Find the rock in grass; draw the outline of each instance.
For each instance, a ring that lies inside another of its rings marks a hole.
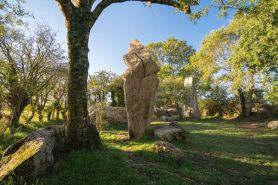
[[[171,122],[171,123],[158,127],[154,129],[154,135],[162,140],[169,141],[176,140],[180,140],[185,138],[186,131],[180,126],[175,122]]]
[[[98,111],[101,111],[102,113],[103,118],[109,122],[107,123],[112,123],[110,124],[117,123],[127,123],[127,115],[126,108],[124,107],[116,107],[106,106],[102,108],[104,110],[100,110],[100,108],[98,108],[94,110],[90,113],[90,118],[95,121],[96,120],[96,116]]]
[[[273,120],[275,121],[271,121],[267,123],[267,128],[272,129],[278,129],[278,120]]]
[[[64,150],[65,138],[65,130],[64,126],[54,126],[42,130],[36,131],[7,148],[7,149],[4,153],[2,158],[0,162],[0,182],[6,179],[9,175],[14,174],[25,179],[27,179],[38,176],[43,175],[51,169],[57,157],[58,153]]]
[[[174,160],[178,162],[182,161],[182,160],[184,156],[184,155],[181,149],[178,148],[172,144],[168,142],[160,141],[156,141],[154,145],[155,151],[157,153],[161,155],[166,157],[170,157],[174,159]]]

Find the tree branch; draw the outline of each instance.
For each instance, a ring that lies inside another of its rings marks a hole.
[[[95,1],[96,0],[73,0],[73,2],[76,7],[86,9],[90,11],[90,10],[92,6]]]
[[[184,9],[185,7],[186,6],[181,7],[181,4],[178,2],[174,0],[102,0],[91,13],[91,19],[93,22],[94,23],[100,15],[104,9],[111,5],[112,4],[116,3],[131,2],[136,2],[134,1],[141,2],[150,3],[166,5],[174,7],[179,9],[183,8],[184,12],[188,14],[190,14],[190,5],[187,6],[188,9]],[[195,1],[193,0],[193,1],[195,5]]]
[[[69,19],[72,14],[72,10],[74,6],[73,5],[71,1],[72,0],[57,0],[55,1],[59,4],[58,5],[60,8],[63,14],[67,21],[68,19],[69,21]]]

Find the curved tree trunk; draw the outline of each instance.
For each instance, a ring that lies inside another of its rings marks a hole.
[[[9,126],[11,134],[12,133],[14,133],[17,127],[18,129],[19,125],[19,120],[22,113],[24,109],[28,104],[29,103],[29,99],[28,98],[23,96],[20,100],[14,102],[14,103],[17,102],[16,104],[12,105],[12,109],[10,119]]]
[[[34,117],[36,112],[35,105],[32,105],[31,108],[31,115],[30,115],[25,123],[25,124],[29,124],[32,120]],[[32,103],[31,102],[31,104],[32,104]]]
[[[43,111],[40,109],[38,109],[37,113],[38,111],[38,117],[40,122],[43,122]]]
[[[95,126],[91,122],[88,114],[87,101],[87,87],[88,69],[89,65],[88,56],[89,49],[88,48],[88,42],[91,25],[87,23],[89,17],[85,15],[79,10],[74,10],[74,14],[67,23],[68,33],[67,32],[68,48],[69,65],[68,88],[68,109],[67,132],[67,137],[69,145],[73,149],[79,149],[83,148],[92,149],[99,148],[101,144],[98,132]]]

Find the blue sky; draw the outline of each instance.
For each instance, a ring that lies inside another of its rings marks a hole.
[[[152,5],[152,7],[145,7],[141,2],[128,2],[126,3],[114,4],[106,9],[101,15],[91,31],[89,47],[90,49],[89,55],[90,65],[89,73],[91,74],[102,69],[108,70],[119,74],[123,73],[126,67],[123,62],[122,57],[126,53],[130,41],[135,38],[139,39],[142,44],[147,44],[153,42],[165,41],[169,37],[175,37],[182,40],[185,40],[196,49],[198,49],[203,38],[211,31],[229,23],[229,18],[217,18],[218,11],[212,9],[209,16],[201,19],[195,24],[188,19],[187,15],[179,12],[175,12],[174,8],[161,5]],[[58,33],[60,41],[64,44],[66,50],[66,30],[63,17],[57,5],[55,0],[27,0],[25,7],[28,10],[33,13],[37,21],[45,21]]]

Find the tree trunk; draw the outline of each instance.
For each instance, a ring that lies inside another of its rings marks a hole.
[[[52,111],[48,111],[47,114],[47,120],[50,121],[51,119]]]
[[[89,23],[88,16],[84,14],[81,10],[74,10],[74,15],[72,15],[67,23],[67,27],[68,33],[67,32],[68,50],[69,65],[68,88],[68,109],[67,132],[67,138],[69,146],[73,149],[83,149],[81,148],[93,149],[101,147],[101,143],[100,141],[99,134],[95,126],[91,122],[88,114],[87,101],[87,83],[89,63],[88,58],[88,42],[91,26]]]
[[[239,95],[241,108],[240,117],[246,117],[246,99],[244,94],[242,90],[243,89],[238,89],[238,93]]]
[[[42,122],[43,122],[43,111],[40,109],[38,109],[38,113],[39,121]]]
[[[253,95],[255,91],[254,78],[254,77],[253,73],[250,73],[250,88],[248,92],[247,99],[246,115],[247,118],[250,118],[251,117],[252,109],[254,104],[253,99]]]
[[[111,95],[111,101],[112,99],[111,105],[112,107],[116,107],[117,106],[116,95],[115,90],[112,90],[110,91]]]
[[[35,115],[36,111],[34,106],[32,104],[31,111],[31,116],[29,117],[28,118],[25,124],[29,124],[31,122]]]
[[[60,107],[58,108],[56,108],[56,120],[59,120],[60,118]]]
[[[16,128],[20,127],[19,126],[19,120],[22,113],[24,109],[28,104],[29,103],[29,99],[27,97],[23,96],[22,97],[22,98],[17,101],[14,101],[18,103],[13,105],[12,104],[12,109],[11,114],[10,121],[9,125],[10,131],[12,134],[15,132]]]
[[[61,112],[63,120],[66,121],[67,119],[67,109],[65,107],[64,110],[63,108]]]

